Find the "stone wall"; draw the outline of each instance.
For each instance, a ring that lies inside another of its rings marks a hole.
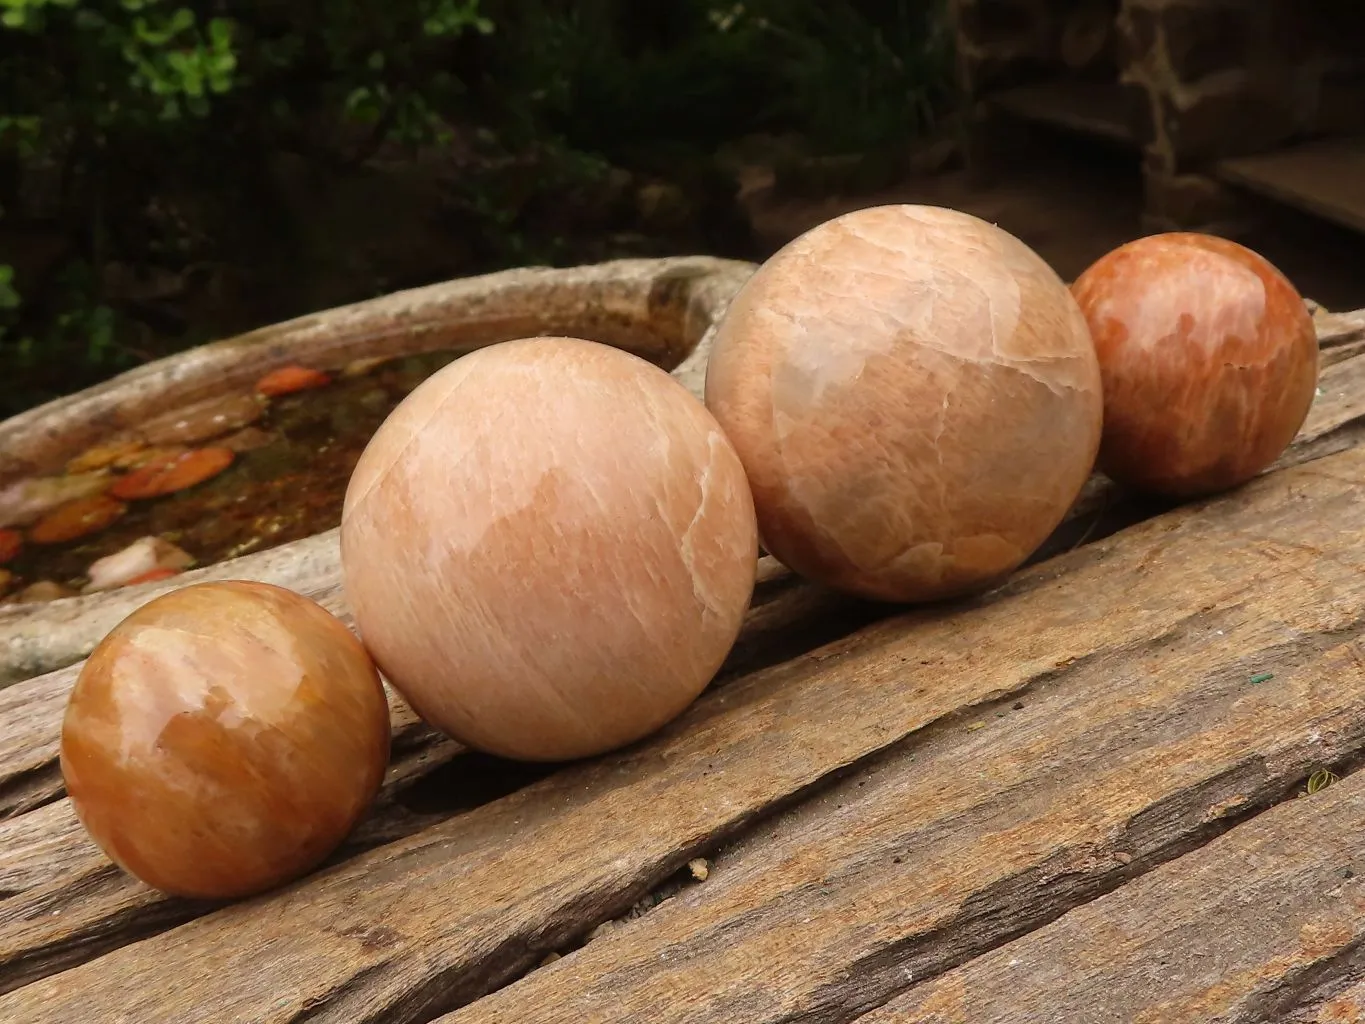
[[[1150,226],[1157,228],[1206,226],[1232,214],[1232,199],[1205,173],[1215,160],[1267,150],[1304,137],[1365,132],[1365,3],[1360,0],[1066,0],[955,0],[962,83],[968,94],[978,100],[1003,87],[1034,81],[1073,78],[1120,85],[1131,139],[1141,149]],[[1107,15],[1113,30],[1088,64],[1078,67],[1068,54],[1090,52],[1074,40],[1097,37],[1096,20]]]
[[[1115,20],[1121,0],[951,0],[950,7],[957,31],[959,70],[967,94],[980,97],[1000,88],[1066,75],[1076,79],[1104,81],[1117,74]]]

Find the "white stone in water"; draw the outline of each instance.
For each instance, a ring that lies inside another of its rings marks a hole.
[[[0,490],[0,527],[23,526],[33,522],[52,509],[69,501],[99,493],[108,486],[109,476],[104,470],[63,476],[26,478],[15,482]]]
[[[92,564],[87,572],[90,581],[83,590],[87,593],[117,588],[140,576],[157,569],[183,570],[194,564],[195,559],[176,545],[157,536],[145,536],[118,552],[99,559]]]

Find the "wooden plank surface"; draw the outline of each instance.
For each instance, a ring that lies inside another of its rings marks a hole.
[[[855,1007],[872,996],[883,1002],[912,978],[1062,910],[1217,829],[1221,820],[1277,799],[1313,766],[1365,746],[1365,668],[1349,654],[1365,612],[1354,598],[1365,564],[1365,452],[1354,450],[1266,478],[1234,496],[1177,512],[1043,566],[978,601],[904,615],[710,693],[650,743],[573,768],[277,892],[217,912],[0,997],[0,1019],[16,1023],[74,1018],[198,1021],[207,1005],[226,1020],[415,1022],[468,1002],[620,911],[691,858],[713,849],[759,819],[851,770],[881,764],[899,780],[858,819],[810,804],[822,838],[724,889],[725,861],[698,892],[724,896],[732,914],[703,943],[747,950],[724,962],[719,988],[706,988],[678,945],[663,948],[682,969],[660,971],[657,948],[646,973],[662,981],[632,990],[640,1020],[683,1019],[687,1002],[658,999],[675,984],[705,1000],[723,999],[746,971],[791,986],[776,999]],[[558,970],[576,995],[529,1007],[532,1019],[593,1020],[586,964],[626,933],[613,933],[479,1004],[482,1015]],[[748,981],[742,1020],[767,1020],[774,1011]],[[666,912],[685,917],[667,904],[636,922],[637,942],[655,935]],[[598,976],[619,978],[635,947],[620,949]],[[776,929],[766,896],[802,914]],[[1248,679],[1272,664],[1277,685],[1258,689]],[[935,937],[955,920],[966,930],[949,945]],[[630,1020],[615,1003],[603,1019]]]
[[[0,690],[0,819],[54,800],[61,792],[61,780],[55,766],[60,720],[67,696],[82,663],[75,664]],[[1365,437],[1365,358],[1364,354],[1326,367],[1320,376],[1319,395],[1300,434],[1275,466],[1279,470],[1350,447]],[[840,603],[825,595],[783,598],[787,603],[780,615],[758,611],[766,597],[761,583],[751,621],[746,625],[744,641],[731,660],[733,668],[746,668],[771,659],[782,644],[782,632],[790,622],[818,617],[808,614],[813,608],[833,614]],[[347,619],[339,575],[332,571],[319,577],[308,594]],[[1088,515],[1113,500],[1110,487],[1089,487],[1077,509]],[[773,594],[790,583],[771,559],[764,559],[764,582],[771,586]],[[1057,543],[1046,544],[1043,553],[1050,555],[1073,545],[1090,528],[1087,522],[1072,539],[1061,533]],[[795,607],[805,601],[810,608]]]
[[[1331,984],[1325,992],[1312,994],[1306,1002],[1291,1012],[1283,1020],[1283,1024],[1362,1024],[1365,1020],[1365,977],[1338,989],[1338,984]],[[1339,978],[1333,977],[1332,982],[1339,983]]]
[[[0,900],[0,993],[90,958],[106,950],[206,913],[212,905],[169,898],[114,870],[81,829],[65,798],[0,822],[0,890],[9,896]],[[394,737],[392,761],[380,799],[334,859],[339,860],[419,830],[436,818],[447,818],[529,784],[554,770],[549,766],[527,766],[471,754],[422,725],[407,707],[390,691]],[[765,559],[744,632],[714,685],[721,686],[739,674],[794,656],[867,622],[880,611],[862,602],[850,601],[821,588],[801,584],[784,569]],[[43,792],[55,796],[62,784],[54,761],[34,777],[43,780]],[[417,800],[418,813],[410,809],[412,791],[422,788],[437,793],[436,800]],[[55,757],[55,733],[49,755]]]
[[[104,858],[86,839],[65,803],[35,821],[0,822],[0,890],[14,896],[0,908],[0,991],[116,946],[123,935],[143,935],[199,915],[205,906],[170,900],[107,868]],[[766,559],[743,639],[729,661],[728,675],[759,667],[831,639],[881,612],[800,583]],[[0,720],[6,727],[0,742],[0,807],[15,813],[56,799],[62,790],[55,759],[61,707],[79,665],[0,693]],[[1284,463],[1313,454],[1316,442],[1335,436],[1365,410],[1363,360],[1324,375],[1324,392],[1297,446]],[[400,792],[405,782],[448,764],[457,751],[420,726],[411,712],[400,706],[394,719],[394,768],[387,792]],[[391,800],[380,802],[364,833],[344,850],[349,854],[375,845],[375,836],[396,836],[416,829],[420,822]],[[331,601],[339,610],[343,605],[338,588]],[[1072,546],[1080,534],[1060,546]]]
[[[1317,794],[1279,806],[1198,850],[1066,915],[1041,930],[1003,946],[911,991],[860,1019],[859,1024],[1044,1024],[1061,1021],[1082,1024],[1213,1024],[1217,1022],[1360,1021],[1360,985],[1341,991],[1365,972],[1365,792],[1365,777],[1356,775]]]
[[[902,699],[936,702],[987,684],[981,672],[999,673],[987,703],[913,735],[863,771],[714,858],[708,882],[455,1014],[442,1024],[525,1024],[846,1021],[923,979],[956,966],[1197,845],[1236,821],[1285,797],[1315,769],[1365,754],[1365,513],[1365,451],[1357,450],[1266,479],[1241,497],[1153,521],[1038,571],[1047,584],[970,616],[981,653],[947,662],[941,629],[902,647],[904,684],[930,688]],[[1030,629],[1056,649],[1058,664],[1021,691],[1006,674],[1022,632]]]
[[[1215,174],[1222,179],[1284,204],[1365,233],[1365,137],[1325,139],[1259,154],[1221,160],[1215,166]]]
[[[0,822],[0,893],[12,897],[0,900],[0,986],[7,988],[85,959],[138,935],[174,924],[209,908],[165,900],[112,869],[80,833],[65,801],[50,804],[60,793],[60,779],[54,768],[56,722],[77,666],[22,685],[29,690],[0,696],[0,808],[31,811]],[[746,633],[728,670],[730,675],[767,664],[844,633],[878,612],[787,578],[778,567],[761,587]],[[1356,443],[1356,429],[1365,410],[1365,361],[1347,359],[1323,372],[1323,392],[1300,439],[1283,462],[1288,464]],[[436,756],[425,745],[435,740],[403,709],[398,719],[400,743],[388,790],[392,794],[444,764],[460,764],[457,747]],[[375,814],[346,849],[347,855],[414,832],[433,819],[409,812],[399,803],[381,800]],[[1361,327],[1348,315],[1321,314],[1318,328],[1326,346],[1348,344]],[[448,801],[433,817],[449,817],[453,810]],[[819,624],[813,632],[792,628],[794,623]],[[405,729],[412,737],[408,750],[402,742]]]

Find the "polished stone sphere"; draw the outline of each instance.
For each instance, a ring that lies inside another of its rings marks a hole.
[[[736,295],[716,334],[705,386],[706,403],[733,441],[752,484],[763,545],[779,560],[806,577],[862,597],[918,603],[985,589],[1023,562],[1060,522],[1091,471],[1102,423],[1099,371],[1084,319],[1065,285],[1040,257],[1007,232],[965,213],[936,207],[901,205],[859,210],[824,223],[796,239],[767,261]]]
[[[1245,482],[1269,466],[1289,445],[1307,418],[1317,387],[1318,347],[1312,319],[1300,295],[1284,275],[1258,254],[1232,241],[1195,233],[1167,233],[1138,239],[1106,254],[1079,277],[1072,287],[1093,333],[1104,385],[1105,417],[1099,464],[1107,475],[1138,490],[1179,498],[1212,494]]]
[[[322,862],[342,842],[375,797],[387,767],[390,741],[389,708],[373,661],[343,623],[314,602],[286,589],[260,583],[231,581],[195,584],[158,597],[127,616],[99,644],[82,668],[68,702],[61,732],[60,765],[75,812],[95,843],[119,866],[154,888],[180,896],[214,899],[242,898],[297,878]]]
[[[473,748],[519,760],[556,761],[600,753],[648,735],[681,712],[712,679],[736,640],[754,587],[758,540],[751,495],[734,449],[703,404],[663,370],[635,356],[588,340],[534,337],[498,344],[464,356],[427,379],[381,425],[359,460],[344,501],[341,548],[345,587],[359,631],[389,681],[427,722]]]

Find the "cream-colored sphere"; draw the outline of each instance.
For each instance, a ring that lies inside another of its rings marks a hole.
[[[359,460],[346,493],[340,533],[345,589],[362,639],[391,683],[428,723],[476,749],[521,760],[561,760],[591,755],[641,739],[677,715],[706,687],[734,644],[753,591],[758,534],[751,494],[738,455],[706,407],[664,371],[631,354],[585,340],[535,337],[487,347],[449,364],[415,389],[380,427]]]
[[[1058,525],[1093,468],[1102,426],[1102,390],[1097,360],[1085,319],[1066,286],[1039,256],[1007,232],[962,212],[936,207],[904,205],[863,209],[826,222],[793,241],[764,264],[737,294],[717,333],[706,377],[705,402],[731,438],[749,475],[764,547],[799,574],[868,598],[915,602],[958,596],[985,588],[1022,563]]]

